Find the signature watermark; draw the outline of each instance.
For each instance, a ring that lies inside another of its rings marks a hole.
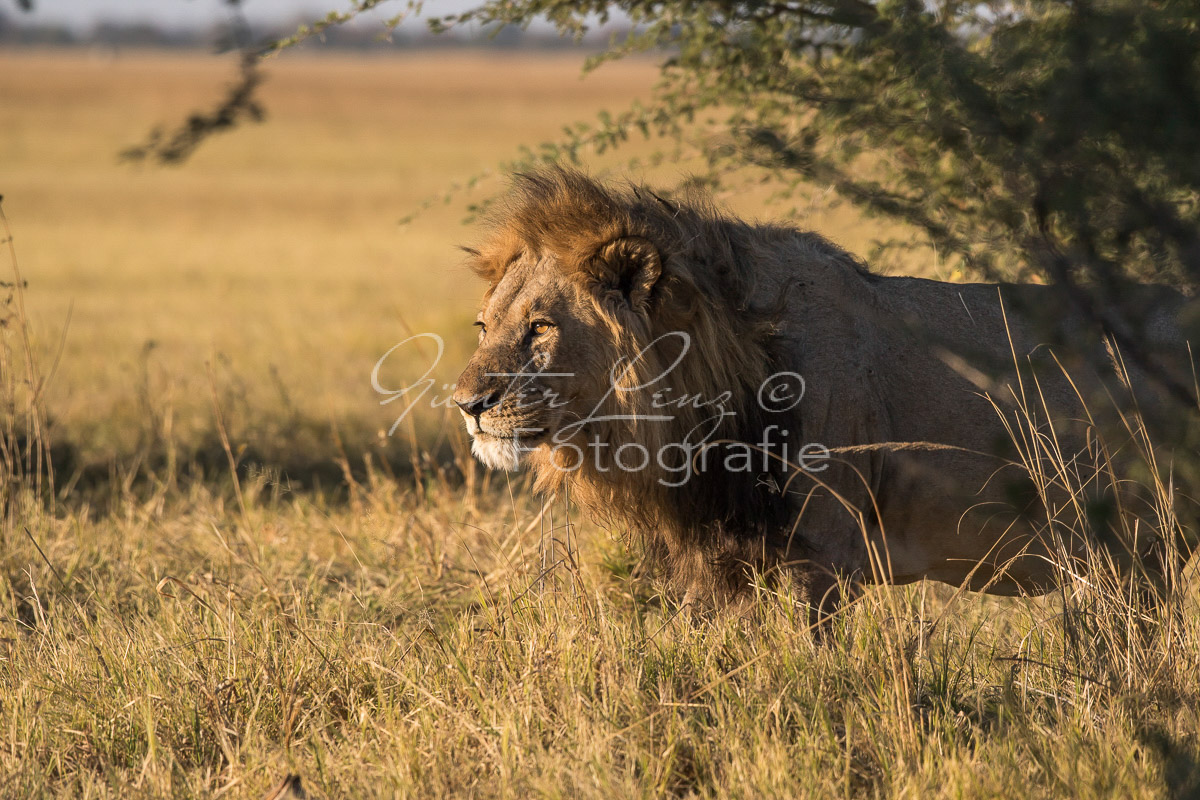
[[[737,430],[738,407],[733,390],[723,390],[710,396],[679,390],[668,383],[690,350],[691,338],[686,332],[678,331],[661,335],[630,358],[619,359],[609,371],[600,397],[581,408],[552,385],[579,377],[574,372],[548,371],[529,362],[509,372],[483,372],[483,377],[504,386],[502,391],[489,391],[487,407],[477,413],[472,406],[479,396],[455,399],[456,384],[441,383],[433,377],[446,351],[444,339],[433,333],[416,334],[397,343],[382,355],[371,371],[371,387],[381,396],[380,405],[403,404],[387,433],[392,435],[416,408],[449,409],[462,406],[468,419],[468,431],[475,437],[500,442],[514,465],[526,454],[544,446],[558,452],[554,462],[563,471],[575,471],[588,464],[594,472],[658,470],[663,486],[681,486],[697,473],[716,467],[728,472],[778,473],[797,469],[817,473],[828,467],[832,451],[820,443],[791,441],[791,431],[807,388],[804,376],[792,371],[777,371],[764,378],[754,393],[755,419],[763,422],[750,441],[723,437],[723,431]],[[482,418],[494,409],[511,417],[533,412],[565,420],[551,431],[541,427],[514,426],[501,432],[485,431]],[[389,362],[402,359],[408,365],[415,357],[429,365],[416,380],[399,386],[386,386],[381,376]],[[614,442],[600,431],[611,431],[614,423],[631,428],[655,425],[675,426],[670,438],[633,436],[630,441]],[[668,347],[674,355],[648,374],[637,377],[650,363]],[[640,403],[627,402],[631,393],[644,393]]]

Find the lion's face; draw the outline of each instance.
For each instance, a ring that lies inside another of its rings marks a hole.
[[[478,316],[479,346],[458,380],[453,398],[463,414],[475,456],[491,468],[516,470],[531,450],[554,443],[565,425],[587,414],[586,404],[598,400],[594,377],[603,354],[599,350],[601,319],[584,297],[582,288],[558,269],[553,256],[523,256],[513,262],[485,300]]]

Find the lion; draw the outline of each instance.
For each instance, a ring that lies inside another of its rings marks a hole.
[[[1112,348],[1077,362],[1058,361],[1035,311],[1049,307],[1058,318],[1049,336],[1063,339],[1087,328],[1086,320],[1060,310],[1049,287],[1017,284],[960,284],[874,274],[857,258],[816,233],[734,219],[700,195],[669,200],[639,186],[616,187],[558,166],[516,176],[511,194],[493,215],[485,244],[468,250],[471,266],[488,284],[478,316],[479,346],[457,381],[453,399],[462,413],[476,458],[495,470],[531,469],[537,492],[568,492],[591,516],[640,538],[647,557],[684,589],[684,601],[723,603],[742,594],[756,573],[790,581],[819,619],[835,612],[841,586],[934,580],[997,594],[1044,594],[1062,581],[1061,543],[1045,540],[1045,494],[1030,490],[1028,462],[1014,456],[1015,414],[1067,453],[1087,446],[1086,437],[1069,429],[1088,399],[1112,391]],[[1177,346],[1182,337],[1174,319],[1184,298],[1164,289],[1149,297],[1143,335],[1150,346]],[[1136,385],[1145,378],[1130,367],[1122,377]]]

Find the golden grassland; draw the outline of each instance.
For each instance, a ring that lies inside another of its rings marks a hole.
[[[476,285],[453,246],[472,239],[465,206],[503,187],[495,165],[601,107],[620,108],[653,85],[652,66],[630,61],[578,80],[579,57],[421,54],[391,58],[289,57],[272,64],[264,95],[268,121],[214,138],[181,168],[120,164],[117,152],[220,95],[231,64],[201,56],[0,53],[0,188],[15,235],[36,359],[44,373],[57,363],[44,398],[53,438],[79,450],[62,468],[54,508],[34,498],[28,477],[8,487],[0,539],[0,797],[259,797],[291,773],[312,797],[1188,797],[1200,790],[1200,634],[1193,595],[1181,616],[1135,608],[1096,577],[1035,601],[981,598],[930,585],[871,591],[839,618],[827,643],[813,643],[801,609],[765,584],[745,615],[685,616],[639,567],[617,533],[591,527],[560,501],[542,503],[521,480],[474,469],[455,425],[431,413],[400,459],[375,435],[397,415],[369,386],[375,360],[411,330],[443,334],[449,349],[438,378],[450,382],[470,347]],[[861,252],[887,232],[814,194],[800,221]],[[286,466],[309,456],[329,462],[335,482],[300,489]],[[449,186],[488,171],[492,176],[400,227],[398,220]],[[772,216],[754,187],[721,198],[741,214]],[[20,321],[9,315],[3,342],[13,352]],[[644,173],[670,183],[686,163]],[[389,377],[415,379],[416,355]],[[594,159],[595,171],[620,165],[620,155]],[[909,271],[938,275],[932,256]]]

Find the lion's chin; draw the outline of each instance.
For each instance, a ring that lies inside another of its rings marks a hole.
[[[521,444],[514,438],[497,438],[482,432],[478,432],[472,436],[472,453],[481,462],[489,468],[507,471],[515,471],[519,469],[522,461],[527,452],[527,448]]]

